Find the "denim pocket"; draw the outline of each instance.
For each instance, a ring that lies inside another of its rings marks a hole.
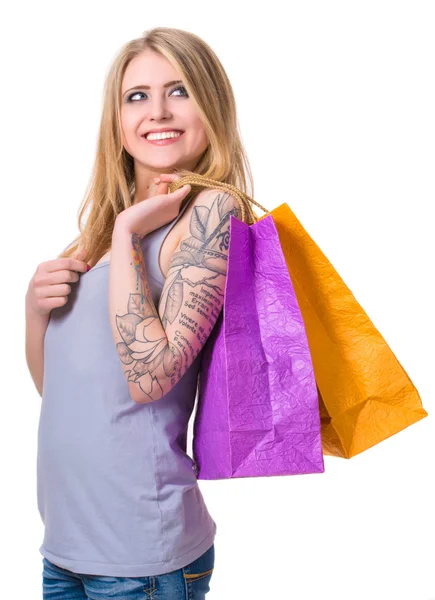
[[[185,580],[192,582],[198,581],[202,579],[211,575],[213,571],[213,568],[209,570],[201,573],[184,573],[184,576]]]
[[[214,570],[215,554],[214,543],[205,553],[182,569],[184,578],[187,581],[193,582],[198,581],[207,577],[210,577]]]

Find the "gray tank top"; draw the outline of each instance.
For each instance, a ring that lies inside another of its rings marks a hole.
[[[54,564],[77,573],[111,576],[137,577],[164,574],[185,566],[202,555],[214,542],[217,527],[207,510],[196,479],[196,465],[186,452],[188,424],[195,402],[202,351],[176,386],[163,399],[147,404],[137,404],[132,400],[115,344],[110,323],[108,301],[109,261],[95,265],[74,284],[66,305],[52,310],[44,341],[44,382],[38,433],[37,472],[37,501],[45,531],[40,553]],[[188,202],[176,219],[142,238],[142,246],[151,294],[157,308],[165,280],[157,262],[163,240],[187,208]]]

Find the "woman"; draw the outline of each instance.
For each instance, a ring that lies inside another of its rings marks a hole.
[[[239,135],[233,91],[221,64],[207,44],[192,33],[170,28],[157,28],[124,45],[107,75],[97,152],[90,189],[79,215],[80,234],[59,258],[39,264],[26,294],[26,353],[29,369],[42,399],[38,438],[38,506],[45,529],[43,545],[43,597],[81,599],[130,597],[175,600],[205,598],[213,571],[216,525],[207,510],[196,480],[195,464],[186,452],[188,422],[194,407],[202,349],[222,309],[225,285],[230,215],[241,218],[237,199],[219,190],[193,191],[189,185],[168,194],[169,183],[192,172],[235,185],[249,194],[253,194],[250,168]],[[80,221],[89,209],[85,226]],[[246,190],[247,176],[252,188]]]

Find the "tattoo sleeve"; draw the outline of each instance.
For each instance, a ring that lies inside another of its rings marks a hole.
[[[208,189],[197,196],[184,234],[172,256],[157,311],[150,294],[139,236],[132,235],[130,247],[132,252],[130,262],[134,269],[134,292],[131,283],[127,291],[126,312],[117,310],[115,317],[115,342],[134,400],[140,403],[152,402],[161,398],[173,388],[187,371],[203,347],[216,322],[223,305],[229,245],[229,222],[231,214],[238,219],[240,212],[238,202],[229,194]],[[116,286],[114,280],[109,282],[109,295]],[[111,314],[116,303],[111,301]],[[122,302],[118,287],[117,298]]]

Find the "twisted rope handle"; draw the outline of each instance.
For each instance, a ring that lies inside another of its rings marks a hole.
[[[262,211],[266,213],[270,212],[241,190],[231,184],[219,181],[197,174],[194,175],[188,175],[181,178],[170,183],[169,188],[170,194],[186,184],[191,184],[197,186],[208,188],[217,188],[225,190],[236,198],[240,206],[242,217],[242,221],[246,223],[246,209],[247,209],[251,223],[255,223],[257,218],[250,205],[252,203],[259,207]]]

